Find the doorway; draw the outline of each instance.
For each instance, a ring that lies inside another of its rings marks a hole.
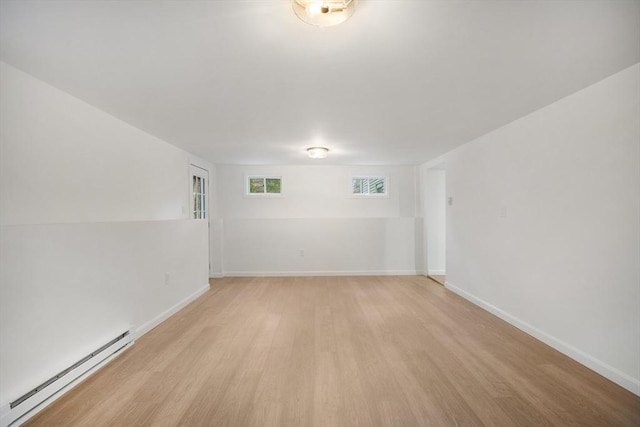
[[[425,203],[426,252],[426,256],[427,276],[444,286],[446,282],[446,170],[441,166],[438,166],[427,169],[425,180],[425,192],[426,198]]]
[[[209,204],[208,183],[208,171],[198,166],[192,164],[190,165],[191,175],[191,186],[192,190],[191,195],[191,219],[207,219],[208,217]]]
[[[209,171],[202,167],[194,164],[190,164],[189,178],[190,194],[190,207],[189,218],[196,220],[207,220],[207,232],[209,267],[209,275],[212,276],[212,254],[211,247],[212,235],[211,231],[210,206],[211,195],[209,185]]]

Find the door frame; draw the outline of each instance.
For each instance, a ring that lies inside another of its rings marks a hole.
[[[425,190],[423,194],[425,195],[424,209],[424,256],[425,274],[432,279],[444,286],[446,281],[434,276],[446,276],[446,213],[447,203],[446,180],[447,178],[446,169],[443,161],[435,161],[425,168],[424,181]],[[443,174],[442,181],[439,185],[437,199],[432,190],[430,176],[434,171],[439,171]],[[442,256],[442,266],[438,265],[436,270],[433,265],[429,261],[430,255],[433,251],[438,251],[441,258]],[[437,242],[433,242],[433,232],[434,222],[439,223],[438,225],[440,235]],[[437,202],[438,207],[444,211],[434,218],[432,205]],[[439,245],[434,249],[433,244]]]
[[[209,277],[213,276],[212,275],[211,267],[212,269],[211,250],[212,245],[211,238],[211,214],[212,198],[211,185],[210,172],[209,168],[197,162],[190,160],[189,163],[188,174],[189,196],[189,211],[187,217],[188,219],[193,220],[194,206],[193,181],[193,176],[198,176],[205,179],[205,187],[204,191],[205,195],[205,218],[197,220],[207,220],[207,226],[208,258],[208,267]]]

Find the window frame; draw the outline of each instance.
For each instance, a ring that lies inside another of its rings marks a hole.
[[[350,196],[358,198],[389,198],[389,177],[384,175],[355,175],[351,177],[350,186]],[[370,181],[374,179],[384,180],[384,193],[370,193]],[[354,181],[358,179],[359,180],[367,180],[367,193],[354,193]]]
[[[283,196],[283,179],[281,175],[263,174],[253,174],[249,175],[245,175],[244,182],[244,197],[255,198],[277,198]],[[254,193],[250,192],[250,183],[252,179],[262,179],[264,182],[264,192],[260,193]],[[267,179],[278,179],[280,182],[280,193],[267,193]]]

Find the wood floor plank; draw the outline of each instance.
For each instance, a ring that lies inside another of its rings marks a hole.
[[[385,277],[344,277],[228,278],[212,281],[212,290],[137,341],[130,349],[25,424],[31,426],[387,426],[572,426],[640,426],[640,398],[426,278],[418,276]]]

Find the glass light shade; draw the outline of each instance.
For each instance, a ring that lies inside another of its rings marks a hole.
[[[301,20],[311,25],[322,27],[337,25],[345,21],[353,15],[357,4],[357,0],[292,0],[292,6],[295,13]]]
[[[313,159],[322,159],[327,157],[328,155],[329,149],[325,147],[311,147],[306,149],[309,157]]]

